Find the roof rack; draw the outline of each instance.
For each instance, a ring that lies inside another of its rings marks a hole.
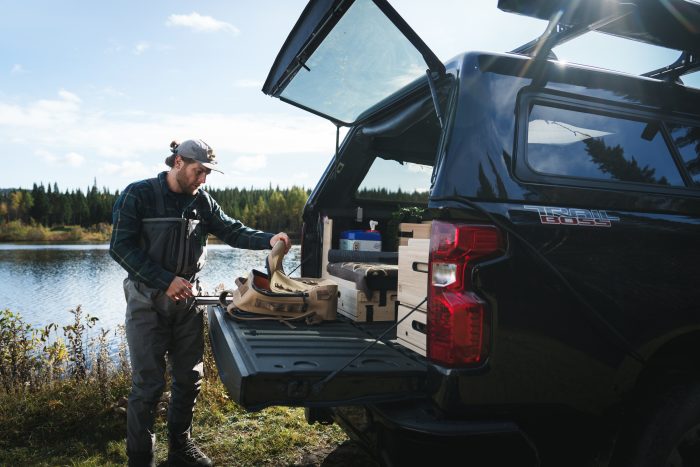
[[[675,62],[667,66],[642,74],[642,76],[672,81],[680,81],[680,76],[691,73],[700,69],[700,57],[696,53],[684,51]]]
[[[498,8],[505,11],[548,20],[548,24],[542,36],[511,51],[513,53],[529,55],[537,59],[557,57],[551,52],[553,48],[588,32],[596,31],[681,51],[680,57],[673,64],[642,74],[651,78],[680,82],[680,76],[700,70],[700,2],[684,0],[596,0],[574,1],[550,0],[498,0]]]
[[[558,10],[553,14],[545,31],[541,36],[511,51],[513,53],[529,55],[537,59],[550,56],[551,49],[588,32],[594,31],[622,18],[626,17],[634,11],[634,5],[626,4],[620,10],[609,14],[602,18],[575,25],[562,24],[561,21],[566,12],[562,9]]]

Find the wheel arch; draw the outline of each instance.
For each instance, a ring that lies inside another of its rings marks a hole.
[[[700,380],[700,329],[693,329],[668,339],[661,345],[656,346],[656,350],[649,355],[643,368],[637,378],[635,386],[636,391],[642,390],[644,392],[659,390],[687,380]]]

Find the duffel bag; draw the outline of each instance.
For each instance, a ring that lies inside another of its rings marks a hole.
[[[269,274],[253,269],[246,278],[236,278],[237,289],[223,291],[218,299],[230,316],[240,320],[275,319],[286,321],[303,320],[311,324],[335,319],[338,296],[338,285],[329,279],[309,278],[293,278],[286,275],[281,267],[284,254],[284,242],[278,242],[273,248],[268,256],[266,264]],[[231,303],[227,302],[227,296],[231,294]]]

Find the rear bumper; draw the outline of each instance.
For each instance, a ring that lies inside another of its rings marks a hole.
[[[409,406],[402,404],[389,404],[373,405],[371,409],[378,421],[390,429],[408,431],[442,437],[466,437],[478,435],[499,435],[520,433],[520,431],[516,423],[506,420],[474,420],[448,419],[439,414],[431,403],[425,402],[413,403]]]
[[[455,466],[455,459],[459,459],[458,465],[478,465],[499,466],[506,465],[529,466],[538,465],[538,453],[526,434],[512,420],[466,419],[445,419],[428,400],[407,403],[377,404],[365,407],[341,407],[334,409],[334,419],[354,439],[358,440],[385,460],[388,465],[440,465],[445,463]]]

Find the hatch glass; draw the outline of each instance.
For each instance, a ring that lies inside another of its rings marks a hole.
[[[279,96],[283,99],[345,124],[352,124],[364,112],[407,85],[426,75],[427,65],[422,55],[372,0],[356,0],[299,70]]]

